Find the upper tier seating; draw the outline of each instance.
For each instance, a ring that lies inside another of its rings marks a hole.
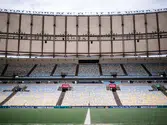
[[[148,76],[147,72],[145,71],[143,67],[139,64],[124,64],[124,67],[127,72],[129,76]]]
[[[159,75],[159,73],[165,72],[167,75],[167,63],[159,63],[161,64],[156,63],[152,63],[150,64],[145,64],[146,68],[150,71],[153,76]]]
[[[5,85],[1,84],[0,87],[0,102],[4,101],[12,92],[3,92],[3,90],[12,90],[14,88],[15,84],[9,84]]]
[[[21,106],[52,106],[56,105],[57,102],[59,98],[61,91],[57,91],[58,87],[58,85],[50,84],[28,84],[30,85],[26,85],[29,87],[26,89],[31,91],[29,92],[19,92],[4,105],[9,106],[13,106],[11,105],[16,106],[14,105]]]
[[[101,64],[103,75],[110,75],[111,72],[116,72],[118,76],[119,75],[124,75],[124,74],[121,68],[120,64]]]
[[[76,68],[76,64],[58,64],[55,72],[54,75],[61,75],[62,72],[67,73],[69,74],[67,75],[75,75]]]
[[[33,67],[36,64],[21,63],[18,63],[14,64],[9,64],[4,76],[13,76],[14,74],[20,76],[26,76]],[[100,75],[99,68],[98,64],[81,64],[80,63],[79,68],[78,76],[83,77],[100,77]],[[30,77],[49,77],[55,65],[55,64],[51,63],[53,64],[38,64],[37,66],[30,75]],[[120,65],[121,64],[101,64],[102,72],[104,76],[102,76],[101,77],[108,77],[112,74],[109,73],[117,73],[118,77],[124,76],[125,75]],[[127,78],[128,77],[131,76],[131,77],[140,76],[148,76],[147,72],[144,69],[140,64],[123,64],[124,67],[128,74]],[[62,72],[68,73],[68,75],[75,76],[76,68],[77,64],[58,64],[53,76],[60,75],[61,75]],[[166,72],[167,75],[167,63],[157,64],[159,63],[153,64],[144,64],[149,71],[154,75],[152,76],[159,75],[159,73]],[[2,74],[2,72],[5,67],[5,65],[4,64],[0,64],[0,74]],[[104,75],[109,75],[107,76]]]
[[[50,76],[51,73],[55,65],[56,64],[38,64],[37,66],[30,75],[30,76],[37,77],[46,77]]]
[[[85,85],[87,86],[83,85],[73,85],[73,90],[71,91],[67,91],[62,104],[64,106],[88,106],[89,104],[94,106],[115,105],[116,105],[116,103],[114,99],[113,95],[111,91],[107,91],[105,85]]]
[[[21,63],[16,64],[18,63],[14,64],[9,64],[5,74],[5,76],[13,76],[13,74],[21,76],[26,76],[33,66],[33,64]]]
[[[5,64],[0,64],[0,75],[1,75],[5,67]]]
[[[167,105],[167,99],[166,97],[162,92],[158,91],[150,91],[148,90],[152,90],[151,86],[120,86],[121,89],[122,90],[117,92],[120,99],[123,105]]]
[[[98,64],[80,64],[79,67],[79,72],[78,76],[89,77],[96,76],[100,76]]]

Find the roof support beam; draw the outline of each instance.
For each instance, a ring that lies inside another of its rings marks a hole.
[[[55,41],[56,29],[56,16],[54,16],[53,19],[54,24],[53,25],[53,32],[54,36],[53,41],[53,58],[55,58]]]
[[[123,55],[124,58],[125,56],[125,50],[124,37],[124,16],[122,14],[121,19],[121,23],[122,21],[121,27],[122,25],[122,47],[123,51],[122,49]]]
[[[148,43],[148,33],[147,35],[148,30],[147,19],[147,14],[144,14],[145,26],[146,39],[146,53],[147,57],[149,57],[149,53],[148,50],[149,52]]]
[[[102,53],[101,48],[101,16],[99,16],[99,55],[101,58],[101,51]]]
[[[20,40],[21,28],[22,15],[20,13],[19,16],[19,23],[18,36],[18,50],[17,54],[19,57],[20,45]]]
[[[159,53],[157,54],[161,55],[160,40],[160,36],[159,23],[159,17],[158,13],[156,13],[156,17],[157,29],[158,41],[158,47]]]
[[[63,56],[67,57],[67,16],[65,16],[65,55]]]
[[[112,28],[113,28],[112,23],[112,16],[110,16],[110,29],[111,41],[111,57],[113,57],[113,36],[112,38],[113,33]]]
[[[42,43],[41,52],[41,56],[43,56],[44,46],[44,26],[45,22],[44,24],[45,20],[45,16],[42,16]]]
[[[31,19],[30,28],[30,44],[29,53],[30,51],[29,58],[33,57],[32,56],[32,37],[33,25],[33,15],[31,15]]]
[[[78,36],[79,24],[79,18],[80,17],[76,16],[76,55],[78,58]]]
[[[90,17],[88,15],[87,19],[88,29],[87,35],[88,33],[88,56],[90,56],[90,35],[89,37],[90,31]]]
[[[7,38],[6,41],[5,54],[5,58],[7,58],[8,52],[8,42],[9,32],[10,18],[10,14],[8,12],[7,17],[7,30],[6,28],[7,34],[6,33]]]
[[[133,27],[134,39],[134,56],[136,56],[136,32],[135,19],[135,15],[133,15]]]

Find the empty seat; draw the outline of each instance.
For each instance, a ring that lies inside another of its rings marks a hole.
[[[125,68],[129,76],[148,76],[147,72],[145,71],[143,67],[139,64],[124,64],[124,68]]]
[[[38,64],[37,66],[30,75],[30,76],[37,77],[49,77],[55,65],[56,64]]]
[[[166,105],[167,103],[167,99],[166,97],[162,92],[158,91],[148,91],[152,89],[151,86],[121,86],[121,91],[119,91],[117,92],[120,99],[123,105]]]
[[[155,76],[159,75],[159,73],[165,72],[167,75],[167,63],[151,63],[149,64],[145,64],[146,68],[150,71],[153,76]]]
[[[17,63],[19,64],[9,64],[5,74],[5,76],[13,76],[14,74],[17,75],[22,76],[26,76],[33,66],[33,64],[21,63]]]
[[[79,67],[79,72],[78,76],[88,77],[99,76],[100,76],[99,69],[98,65],[96,64],[80,64]]]
[[[76,64],[58,64],[55,72],[54,75],[61,75],[62,72],[67,73],[69,74],[67,75],[75,75],[76,68]]]
[[[64,99],[62,105],[67,106],[86,106],[90,105],[95,106],[103,106],[112,105],[116,105],[116,103],[114,99],[114,97],[111,91],[107,91],[105,87],[105,85],[86,85],[88,86],[80,85],[76,85],[78,86],[73,86],[73,91],[67,91]]]
[[[111,75],[112,71],[113,73],[117,73],[117,75],[124,75],[123,70],[121,68],[120,64],[101,64],[103,75]]]
[[[38,85],[34,84],[30,84],[27,89],[31,91],[29,92],[19,92],[4,105],[10,106],[14,105],[21,106],[52,106],[56,105],[57,102],[59,98],[61,91],[56,90],[58,89],[58,85],[50,84],[40,84]]]

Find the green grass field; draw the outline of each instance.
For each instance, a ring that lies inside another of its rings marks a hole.
[[[69,123],[78,124],[83,124],[86,116],[87,109],[0,109],[0,123],[35,123],[61,123],[65,124]]]
[[[167,109],[150,109],[152,108],[146,109],[134,109],[130,108],[132,109],[91,109],[91,119],[92,123],[104,123],[108,124],[110,123],[114,124],[127,125],[162,125],[167,125]]]
[[[20,125],[30,123],[29,125],[34,124],[42,125],[65,124],[84,124],[85,118],[87,113],[87,109],[81,108],[76,108],[74,109],[0,109],[0,124],[3,125],[13,125],[15,124]],[[91,120],[91,124],[100,124],[121,125],[167,125],[167,109],[154,109],[148,108],[150,109],[143,108],[145,109],[95,109],[91,108],[90,111]]]

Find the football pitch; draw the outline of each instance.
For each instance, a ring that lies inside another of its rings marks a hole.
[[[71,109],[0,109],[0,125],[44,125],[65,124],[63,125],[72,124],[84,124],[87,117],[89,117],[90,123],[91,124],[100,124],[121,125],[167,125],[167,109],[161,109],[155,108],[157,109],[147,108],[142,108],[138,109],[134,108],[124,109],[98,109],[94,108],[90,109],[90,113],[88,116],[88,109],[86,108],[73,108]]]

